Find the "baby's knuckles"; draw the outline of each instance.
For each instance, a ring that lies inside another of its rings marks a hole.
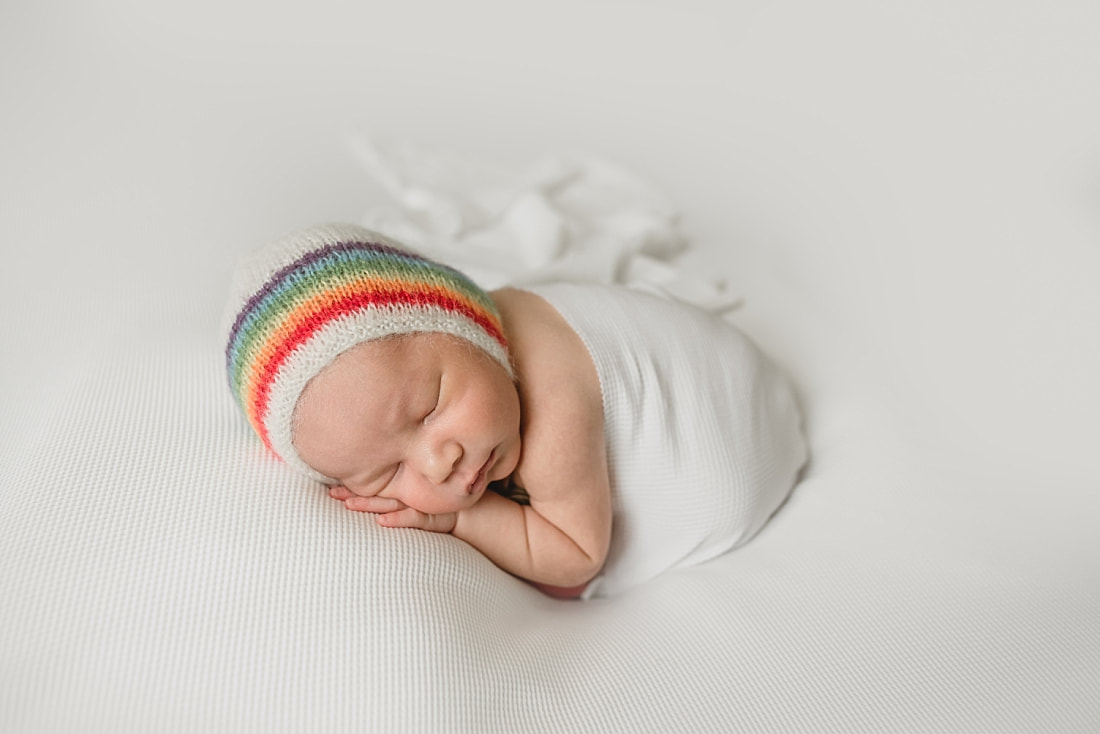
[[[376,516],[376,521],[386,527],[419,529],[431,532],[444,533],[450,533],[454,529],[457,518],[457,513],[428,514],[407,507],[397,511],[383,513]]]

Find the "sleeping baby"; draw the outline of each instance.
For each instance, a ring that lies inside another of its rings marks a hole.
[[[328,225],[289,235],[246,258],[237,271],[227,317],[226,363],[231,391],[264,444],[291,467],[324,484],[349,510],[371,513],[379,525],[451,534],[475,547],[498,566],[556,597],[612,596],[672,568],[699,564],[744,543],[757,533],[788,495],[806,455],[796,404],[786,381],[743,334],[719,317],[659,296],[618,286],[564,283],[484,291],[458,271],[428,259],[379,234],[353,225]]]

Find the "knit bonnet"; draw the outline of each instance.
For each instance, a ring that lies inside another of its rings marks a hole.
[[[355,225],[333,224],[308,228],[272,242],[244,259],[237,268],[226,313],[226,367],[230,389],[254,430],[268,448],[293,468],[327,484],[336,481],[313,470],[298,455],[292,443],[294,407],[307,384],[342,353],[361,343],[394,335],[428,332],[445,333],[466,340],[486,353],[513,375],[499,313],[489,295],[457,270],[424,257],[382,235]]]

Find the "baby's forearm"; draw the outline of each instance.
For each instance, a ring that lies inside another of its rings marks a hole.
[[[587,582],[598,572],[603,559],[597,549],[585,549],[566,532],[552,523],[531,507],[522,505],[494,493],[489,492],[473,507],[458,514],[452,534],[471,544],[501,568],[520,577],[539,583],[564,587],[576,586]]]

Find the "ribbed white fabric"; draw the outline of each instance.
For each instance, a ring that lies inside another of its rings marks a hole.
[[[224,287],[213,277],[198,289],[104,292],[79,311],[30,299],[6,299],[0,340],[25,358],[4,365],[0,390],[0,731],[108,733],[475,732],[1090,732],[1100,721],[1100,592],[1095,541],[1096,493],[966,470],[920,451],[857,405],[826,404],[814,425],[814,462],[809,476],[751,543],[696,567],[672,570],[611,599],[557,603],[503,572],[455,537],[384,528],[328,499],[317,485],[289,470],[260,447],[226,390],[216,318]]]
[[[6,3],[0,13],[0,250],[0,732],[7,734],[245,734],[401,732],[740,732],[750,734],[1094,734],[1100,730],[1100,470],[1095,462],[1100,251],[1097,247],[1098,3],[797,2],[793,3],[630,3],[552,3],[519,24],[514,2],[356,4],[188,3]],[[333,133],[347,120],[519,155],[557,143],[596,146],[640,167],[676,196],[708,274],[727,279],[747,301],[735,320],[798,378],[813,460],[788,501],[749,544],[696,567],[673,570],[613,598],[572,604],[545,599],[454,538],[382,528],[332,501],[262,450],[227,393],[217,323],[236,244],[267,229],[360,211],[359,174],[341,160]]]
[[[594,362],[601,384],[612,491],[614,522],[609,556],[601,575],[585,590],[588,597],[609,596],[646,582],[668,569],[699,564],[742,544],[757,533],[792,489],[807,452],[800,428],[800,416],[787,381],[744,335],[723,319],[680,302],[623,287],[594,284],[549,284],[526,287],[549,302],[580,336]]]

